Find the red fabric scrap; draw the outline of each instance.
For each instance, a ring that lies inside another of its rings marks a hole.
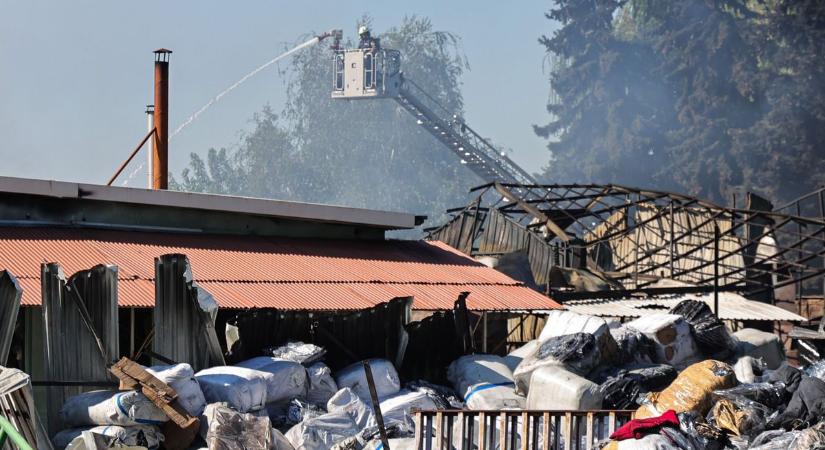
[[[640,439],[648,434],[657,433],[660,428],[670,426],[675,427],[679,427],[679,420],[674,410],[669,410],[660,416],[643,419],[635,419],[628,422],[615,431],[610,437],[610,439],[619,441],[629,439]]]

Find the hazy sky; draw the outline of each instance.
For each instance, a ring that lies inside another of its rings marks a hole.
[[[483,135],[514,150],[512,157],[530,171],[536,171],[548,160],[545,142],[534,135],[530,125],[545,122],[548,87],[543,50],[536,40],[555,26],[542,15],[552,6],[550,1],[524,0],[518,2],[421,0],[401,2],[391,1],[144,1],[137,2],[0,0],[0,156],[0,175],[104,183],[146,132],[145,104],[152,103],[152,50],[161,46],[172,49],[170,84],[170,129],[174,129],[213,96],[256,67],[273,58],[304,34],[342,27],[349,38],[355,34],[355,22],[365,13],[372,16],[374,33],[398,24],[403,16],[413,14],[429,17],[437,29],[460,35],[471,69],[462,79],[467,122]],[[267,103],[280,112],[285,100],[285,79],[271,66],[231,93],[170,142],[170,169],[176,174],[187,164],[190,152],[205,153],[209,147],[236,147],[240,130],[249,129],[251,116]],[[128,185],[145,187],[145,173],[139,173]],[[139,166],[134,163],[126,171],[127,175]]]

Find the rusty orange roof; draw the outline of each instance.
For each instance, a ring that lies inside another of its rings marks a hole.
[[[469,290],[468,308],[482,310],[527,309],[551,309],[561,307],[549,298],[439,242],[386,240],[382,241],[329,240],[311,239],[115,231],[90,229],[0,227],[0,268],[10,270],[19,280],[24,290],[23,305],[40,305],[40,264],[47,262],[59,262],[67,275],[104,263],[117,265],[119,269],[119,305],[129,307],[151,307],[154,303],[154,257],[169,253],[181,253],[189,256],[195,280],[211,293],[223,308],[337,309],[358,309],[372,306],[398,296],[415,296],[415,309],[450,309],[460,292]]]

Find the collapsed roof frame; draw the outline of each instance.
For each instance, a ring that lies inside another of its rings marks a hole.
[[[775,210],[765,199],[749,194],[744,208],[729,207],[679,193],[634,188],[615,184],[572,184],[524,185],[491,183],[471,189],[477,195],[467,206],[447,211],[453,216],[441,226],[427,230],[427,239],[440,240],[473,256],[491,255],[526,250],[537,282],[547,281],[546,273],[554,266],[567,267],[578,266],[619,278],[635,289],[650,287],[662,276],[700,285],[717,284],[721,290],[738,290],[748,297],[771,301],[777,296],[790,297],[788,292],[779,293],[780,288],[793,289],[790,300],[798,300],[805,294],[825,295],[825,187]],[[572,258],[576,251],[587,252],[581,259]]]

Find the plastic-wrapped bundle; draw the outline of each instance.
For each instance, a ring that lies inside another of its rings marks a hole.
[[[268,416],[258,416],[248,413],[240,413],[224,404],[217,403],[208,405],[205,410],[204,414],[208,429],[206,437],[207,446],[211,450],[270,450],[273,445],[272,429]]]
[[[76,445],[78,449],[86,449],[82,444],[81,434],[85,431],[115,438],[119,444],[131,446],[140,446],[152,449],[158,448],[165,438],[157,426],[147,425],[120,426],[114,425],[106,425],[89,428],[76,428],[64,430],[59,432],[52,438],[52,442],[55,448],[60,449],[64,449],[71,445]]]
[[[286,360],[282,360],[266,356],[262,356],[239,362],[236,366],[268,373],[272,376],[266,378],[267,384],[266,403],[280,403],[287,402],[294,398],[302,398],[306,396],[307,388],[307,371],[300,363]]]
[[[103,390],[83,393],[70,398],[66,401],[60,411],[60,417],[65,424],[74,427],[90,425],[117,425],[128,426],[141,424],[146,425],[162,424],[170,419],[159,408],[140,392],[134,391],[119,391]]]
[[[402,432],[410,432],[414,431],[414,423],[413,418],[410,412],[412,409],[421,410],[430,410],[437,409],[438,406],[434,399],[424,392],[418,391],[401,390],[396,394],[380,400],[380,407],[383,418],[385,424],[389,424],[396,423]]]
[[[778,383],[751,383],[741,384],[735,387],[723,390],[713,391],[714,398],[719,398],[733,400],[741,399],[740,398],[756,402],[771,408],[785,407],[786,399],[785,385],[779,381]]]
[[[512,373],[504,362],[503,358],[495,355],[477,354],[463,356],[452,362],[448,368],[447,377],[453,385],[454,389],[462,396],[467,408],[472,410],[489,409],[514,409],[523,408],[525,398],[515,394],[513,390],[514,382]]]
[[[266,349],[265,352],[278,359],[296,362],[305,365],[309,365],[321,360],[326,353],[325,349],[319,346],[313,344],[297,341],[293,341],[278,347],[270,348]]]
[[[154,366],[147,368],[147,371],[176,391],[180,405],[191,415],[196,417],[201,415],[206,405],[206,401],[200,386],[194,376],[194,372],[192,368],[189,364],[181,363],[182,364]]]
[[[338,387],[332,375],[331,369],[323,363],[318,362],[313,364],[306,368],[308,386],[307,391],[306,399],[311,403],[319,405],[325,405],[332,396],[338,391]]]
[[[331,448],[336,444],[346,439],[357,438],[366,429],[375,427],[375,420],[371,409],[350,388],[343,388],[331,398],[327,406],[329,413],[299,423],[289,429],[285,436],[296,449],[307,450],[326,450]]]
[[[400,390],[400,381],[396,369],[390,361],[383,359],[370,359],[368,362],[370,366],[377,395],[379,398],[395,394]],[[351,388],[357,395],[363,399],[370,399],[370,393],[365,371],[362,362],[357,362],[343,369],[336,374],[336,383],[339,388]]]
[[[464,404],[455,394],[455,390],[449,387],[434,384],[421,380],[417,380],[406,385],[406,389],[413,391],[422,392],[429,396],[436,404],[437,409],[464,409]]]
[[[571,372],[560,366],[544,366],[534,371],[530,382],[531,388],[527,398],[527,409],[544,410],[589,410],[602,408],[602,393],[596,384]]]
[[[246,368],[229,366],[217,366],[198,372],[195,376],[199,383],[208,403],[226,402],[231,407],[240,412],[246,412],[259,410],[263,408],[266,402],[268,385],[268,379],[273,376],[268,373]]]
[[[691,327],[682,316],[670,314],[651,314],[629,322],[625,326],[640,331],[655,343],[656,357],[656,362],[679,366],[684,364],[696,358],[698,351],[691,333]]]
[[[755,438],[751,444],[751,449],[762,450],[808,450],[825,448],[825,424],[821,423],[813,427],[806,429],[787,432],[783,430],[772,430],[766,431]]]
[[[599,390],[603,398],[602,408],[607,409],[630,409],[638,406],[636,400],[642,391],[638,381],[628,377],[621,376],[610,378],[599,386]]]
[[[536,353],[541,345],[541,340],[535,339],[528,342],[522,346],[514,350],[504,357],[504,362],[511,371],[515,371],[516,367],[521,363],[523,359]]]
[[[776,417],[769,421],[768,428],[777,428],[781,427],[787,429],[814,424],[825,418],[825,386],[825,382],[815,377],[806,377],[801,380],[798,388],[794,393],[786,408]]]
[[[367,403],[350,388],[343,388],[336,393],[327,403],[327,409],[329,413],[343,413],[348,415],[353,421],[359,430],[376,426],[375,418],[371,406]]]
[[[677,378],[668,387],[658,394],[649,394],[647,403],[642,405],[636,412],[636,418],[644,418],[658,416],[670,409],[678,413],[685,412],[695,412],[703,416],[710,410],[713,391],[726,389],[735,386],[736,380],[733,370],[728,364],[713,360],[707,360],[692,365],[679,374]]]
[[[563,336],[578,333],[585,333],[593,335],[599,348],[603,360],[607,362],[612,362],[617,357],[618,347],[611,334],[609,325],[604,319],[596,317],[578,314],[570,311],[559,310],[555,310],[548,313],[546,322],[538,339],[539,341],[544,342],[551,338]]]
[[[513,373],[517,393],[529,393],[529,383],[533,372],[540,367],[562,364],[570,370],[582,376],[587,376],[601,363],[601,352],[593,335],[585,333],[576,333],[551,338],[543,342],[535,354],[525,357]]]
[[[617,344],[618,350],[617,357],[619,364],[635,363],[652,363],[656,358],[656,352],[655,343],[649,339],[646,335],[638,330],[624,326],[615,328],[611,328],[610,332]]]
[[[699,348],[706,356],[724,359],[736,350],[736,343],[721,320],[715,316],[708,305],[704,301],[690,300],[684,300],[671,309],[670,314],[682,315],[692,328],[694,338]]]
[[[651,434],[639,439],[629,439],[621,441],[612,441],[602,450],[680,450],[669,438],[659,434]]]
[[[766,364],[768,369],[776,369],[786,360],[783,346],[778,336],[773,333],[749,328],[744,328],[732,334],[738,342],[737,347],[737,354],[740,356],[751,356],[755,358],[761,358]]]
[[[713,419],[708,422],[733,435],[738,436],[754,436],[764,430],[765,424],[769,417],[774,411],[759,403],[748,400],[741,397],[734,399],[722,399],[715,402],[709,415]]]

